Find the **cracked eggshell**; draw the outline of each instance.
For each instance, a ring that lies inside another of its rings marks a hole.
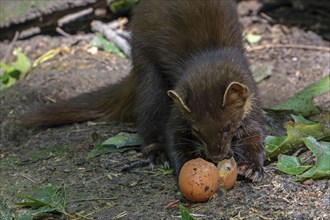
[[[189,161],[184,164],[181,169],[179,176],[179,187],[184,197],[189,200],[193,202],[204,202],[211,198],[216,191],[218,190],[220,178],[218,169],[213,163],[206,161],[202,158],[198,158]]]
[[[237,179],[237,175],[238,171],[237,165],[235,160],[233,157],[230,159],[226,159],[219,162],[217,166],[218,172],[220,177],[219,180],[219,186],[224,188],[227,190],[231,189],[234,185]]]

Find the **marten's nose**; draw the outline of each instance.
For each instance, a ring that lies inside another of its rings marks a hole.
[[[215,156],[212,156],[211,158],[212,162],[216,163],[220,162],[223,158],[223,156],[219,155]]]

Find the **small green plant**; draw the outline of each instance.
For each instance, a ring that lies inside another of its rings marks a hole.
[[[192,216],[190,214],[182,204],[180,204],[179,207],[181,218],[181,220],[194,220],[196,219]]]
[[[329,82],[330,83],[329,76],[326,76],[314,84],[306,88],[285,102],[274,107],[272,110],[279,114],[291,114],[293,121],[289,121],[285,123],[286,135],[280,136],[267,136],[265,140],[265,147],[264,147],[266,158],[273,158],[280,155],[276,169],[288,174],[298,176],[293,180],[298,181],[302,181],[308,179],[317,179],[330,178],[330,165],[329,161],[330,153],[330,143],[328,142],[330,138],[330,112],[325,112],[321,113],[319,109],[314,105],[313,100],[314,97],[330,92]],[[313,164],[302,162],[300,158],[293,156],[283,155],[293,148],[293,147],[306,146],[313,154],[316,160],[315,164]],[[318,120],[314,121],[308,120],[305,117],[318,114]]]
[[[90,43],[90,46],[94,46],[102,49],[107,52],[109,52],[117,55],[121,57],[125,57],[125,56],[117,46],[112,42],[107,40],[100,34],[99,34],[93,38]]]
[[[61,48],[54,48],[56,49],[52,49],[43,54],[39,57],[33,62],[32,67],[36,67],[41,64],[53,58],[58,54],[61,52]]]
[[[35,197],[26,194],[20,193],[24,200],[23,202],[16,203],[16,205],[29,208],[21,215],[16,217],[17,220],[30,220],[34,219],[38,216],[48,213],[61,213],[69,217],[69,218],[73,218],[73,216],[69,214],[65,211],[66,197],[66,193],[65,188],[57,187],[50,184],[40,189],[40,193]]]
[[[304,138],[311,136],[319,140],[326,137],[330,135],[329,127],[327,129],[327,122],[330,118],[329,114],[324,113],[321,118],[319,122],[315,122],[307,120],[301,116],[292,115],[294,121],[287,122],[284,126],[286,130],[287,135],[283,136],[267,136],[265,140],[265,152],[267,158],[271,158],[276,156],[289,150],[293,147],[304,143]]]
[[[314,98],[321,95],[325,93],[329,93],[330,91],[330,78],[329,76],[325,76],[325,77],[321,79],[317,82],[307,87],[286,101],[272,108],[275,110],[284,111],[282,110],[289,111],[293,111],[298,114],[300,114],[304,116],[309,116],[314,114],[318,114],[320,113],[319,109],[315,106],[313,102],[313,98]]]
[[[245,36],[246,41],[250,44],[254,44],[260,42],[260,41],[262,38],[262,36],[260,35],[249,33]]]
[[[15,61],[8,65],[4,62],[0,62],[0,67],[2,71],[2,75],[0,77],[1,82],[0,87],[0,89],[3,89],[9,87],[14,84],[17,80],[22,79],[30,69],[31,67],[31,62],[29,58],[20,50],[19,49],[15,49],[13,53],[16,57]]]
[[[109,7],[112,13],[119,13],[124,11],[128,11],[134,7],[134,6],[138,4],[139,0],[117,0],[119,1],[115,1],[109,4]]]
[[[163,167],[155,169],[163,174],[161,175],[170,175],[174,173],[174,169],[169,169],[165,167]]]
[[[318,142],[315,138],[311,137],[307,137],[302,140],[311,152],[312,151],[315,157],[316,157],[316,161],[314,165],[303,165],[303,163],[299,157],[283,155],[284,156],[280,157],[277,165],[275,168],[285,173],[292,175],[297,175],[297,177],[293,180],[298,181],[302,181],[308,179],[321,179],[330,177],[330,165],[329,161],[330,155],[330,142]]]
[[[87,159],[91,159],[97,156],[108,153],[115,152],[122,152],[126,150],[129,148],[140,145],[141,143],[139,135],[136,133],[129,133],[121,132],[111,137],[105,141],[101,144],[97,145],[93,148],[91,152],[88,153],[87,158]]]

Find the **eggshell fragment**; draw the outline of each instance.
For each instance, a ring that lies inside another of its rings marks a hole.
[[[189,200],[193,202],[203,202],[208,200],[217,190],[219,186],[220,177],[219,172],[216,166],[212,163],[208,162],[201,158],[197,158],[189,161],[184,164],[181,169],[179,176],[179,187],[184,197]]]
[[[219,177],[220,175],[219,182],[219,186],[224,188],[227,190],[231,189],[234,185],[236,181],[237,177],[238,170],[236,162],[234,158],[232,157],[231,159],[227,159],[223,160],[218,163],[217,168],[219,171]]]

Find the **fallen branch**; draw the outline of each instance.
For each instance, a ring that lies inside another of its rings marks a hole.
[[[66,203],[71,203],[86,202],[90,201],[105,200],[115,200],[119,198],[116,197],[111,197],[107,198],[92,198],[82,199],[69,201]]]
[[[100,21],[93,21],[91,24],[92,30],[95,31],[99,32],[103,35],[109,40],[113,42],[114,44],[120,48],[123,53],[129,57],[130,57],[131,53],[131,47],[129,42],[124,38],[118,34],[113,30],[108,27],[108,25]]]
[[[61,27],[65,24],[69,23],[78,19],[87,15],[91,14],[93,12],[93,8],[89,8],[72,14],[67,15],[61,18],[57,21],[59,27]]]
[[[122,37],[129,41],[131,40],[131,32],[124,30],[120,29],[116,29],[115,32]]]
[[[299,49],[316,50],[330,52],[330,47],[321,46],[307,45],[289,44],[264,44],[266,45],[262,45],[247,47],[246,50],[248,52],[250,52],[258,50],[274,48],[290,48]]]
[[[70,14],[81,11],[85,9],[91,8],[95,9],[100,8],[107,8],[109,3],[115,0],[112,0],[75,0],[63,0],[58,1],[47,1],[47,4],[45,4],[45,7],[31,7],[31,10],[28,10],[26,13],[20,14],[19,19],[8,19],[8,22],[0,22],[0,40],[8,39],[12,39],[17,31],[21,33],[31,28],[37,27],[40,29],[53,26],[51,25],[58,25],[57,21],[62,18],[66,14]],[[21,34],[18,39],[22,38]],[[31,36],[30,33],[27,37]]]
[[[119,19],[111,21],[110,23],[106,24],[109,28],[114,30],[117,29],[123,29],[123,26],[128,23],[128,19],[126,18],[119,18]]]
[[[56,31],[63,36],[67,38],[71,37],[73,36],[67,33],[62,29],[60,27],[56,27]]]
[[[111,21],[110,23],[106,24],[108,28],[113,30],[119,35],[129,41],[131,40],[131,32],[124,30],[124,25],[128,23],[128,19],[126,18],[119,18],[119,19]]]
[[[9,57],[12,50],[20,34],[18,31],[17,31],[14,36],[8,48],[7,49],[7,50],[3,59],[4,64],[5,63],[8,57]]]

